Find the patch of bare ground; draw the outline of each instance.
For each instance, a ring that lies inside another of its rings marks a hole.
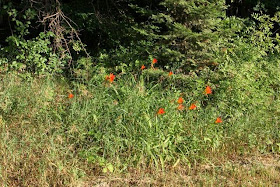
[[[138,170],[124,175],[111,175],[99,177],[91,177],[85,182],[80,183],[79,186],[83,186],[87,187],[92,186],[100,187],[119,186],[202,186],[206,185],[209,186],[280,186],[280,159],[279,155],[274,155],[270,154],[264,155],[259,154],[259,155],[240,157],[234,157],[233,159],[225,160],[222,162],[215,162],[207,164],[200,164],[190,168],[187,166],[178,166],[175,168],[170,168],[166,171],[155,172]]]

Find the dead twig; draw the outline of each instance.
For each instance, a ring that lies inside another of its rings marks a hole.
[[[59,0],[48,0],[42,1],[28,0],[37,8],[40,25],[41,24],[42,24],[46,30],[44,31],[50,31],[54,33],[55,37],[53,42],[53,46],[54,50],[60,53],[60,58],[63,59],[68,56],[69,58],[68,65],[71,66],[72,58],[70,46],[72,44],[75,42],[79,42],[81,45],[82,49],[86,54],[88,57],[90,56],[82,43],[81,39],[80,39],[78,31],[73,26],[77,26],[73,21],[64,14],[60,7],[60,3]]]

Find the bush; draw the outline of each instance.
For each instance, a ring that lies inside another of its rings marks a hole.
[[[64,66],[66,65],[66,61],[59,58],[57,54],[53,52],[52,48],[50,47],[51,43],[51,38],[53,37],[53,33],[49,32],[50,33],[42,33],[37,37],[31,40],[26,40],[23,38],[15,36],[11,36],[7,38],[8,46],[1,49],[2,53],[2,59],[1,66],[4,66],[8,67],[10,71],[15,70],[17,71],[28,72],[35,74],[48,73],[59,73],[63,72]]]

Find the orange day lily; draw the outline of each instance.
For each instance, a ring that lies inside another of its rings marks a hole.
[[[74,95],[71,93],[69,93],[68,98],[70,99],[74,98]]]
[[[181,97],[179,97],[179,99],[177,101],[178,104],[182,104],[184,101],[185,100]]]
[[[165,113],[164,109],[162,108],[160,108],[157,113],[159,115],[161,115]]]
[[[142,65],[141,68],[141,70],[144,70],[146,68],[145,65]]]
[[[158,61],[155,57],[152,62],[154,64],[158,62],[156,61]]]
[[[184,109],[184,105],[182,104],[181,104],[176,108],[179,110],[183,110]]]
[[[191,103],[191,107],[190,105],[189,110],[193,110],[196,109],[197,106],[193,103],[192,105]]]
[[[205,90],[205,94],[208,95],[208,94],[212,94],[212,90],[210,86],[206,86]]]
[[[221,117],[218,117],[215,122],[217,124],[218,123],[222,123],[222,121]]]
[[[168,75],[168,76],[172,76],[173,74],[173,72],[171,70]]]
[[[114,81],[115,77],[116,76],[112,73],[111,72],[109,76],[105,76],[107,77],[105,79],[109,81],[111,83]]]

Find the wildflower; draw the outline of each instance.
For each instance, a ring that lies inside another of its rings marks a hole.
[[[110,74],[109,76],[106,76],[105,80],[109,81],[111,83],[114,81],[115,77],[115,75],[111,73]]]
[[[71,93],[69,93],[68,98],[70,99],[74,98],[74,95]]]
[[[222,121],[221,117],[218,117],[215,122],[217,124],[218,123],[222,123]]]
[[[144,70],[146,68],[145,65],[142,65],[141,68],[141,70]]]
[[[206,86],[205,93],[206,95],[211,94],[212,94],[212,90],[210,86]]]
[[[184,105],[182,104],[181,104],[176,108],[179,110],[183,110],[184,109]]]
[[[157,113],[159,115],[166,113],[165,112],[163,108],[160,108]]]
[[[185,100],[181,97],[179,97],[179,99],[177,101],[178,104],[182,104],[184,101]]]
[[[111,84],[114,80],[115,78],[115,75],[111,73],[110,74],[109,77],[110,79],[109,80]]]
[[[172,76],[173,74],[173,72],[171,70],[168,75],[168,76]]]
[[[158,63],[156,62],[158,61],[155,57],[152,62],[152,64]]]
[[[196,109],[197,106],[193,103],[192,105],[191,103],[191,107],[190,105],[189,110],[193,110]]]

